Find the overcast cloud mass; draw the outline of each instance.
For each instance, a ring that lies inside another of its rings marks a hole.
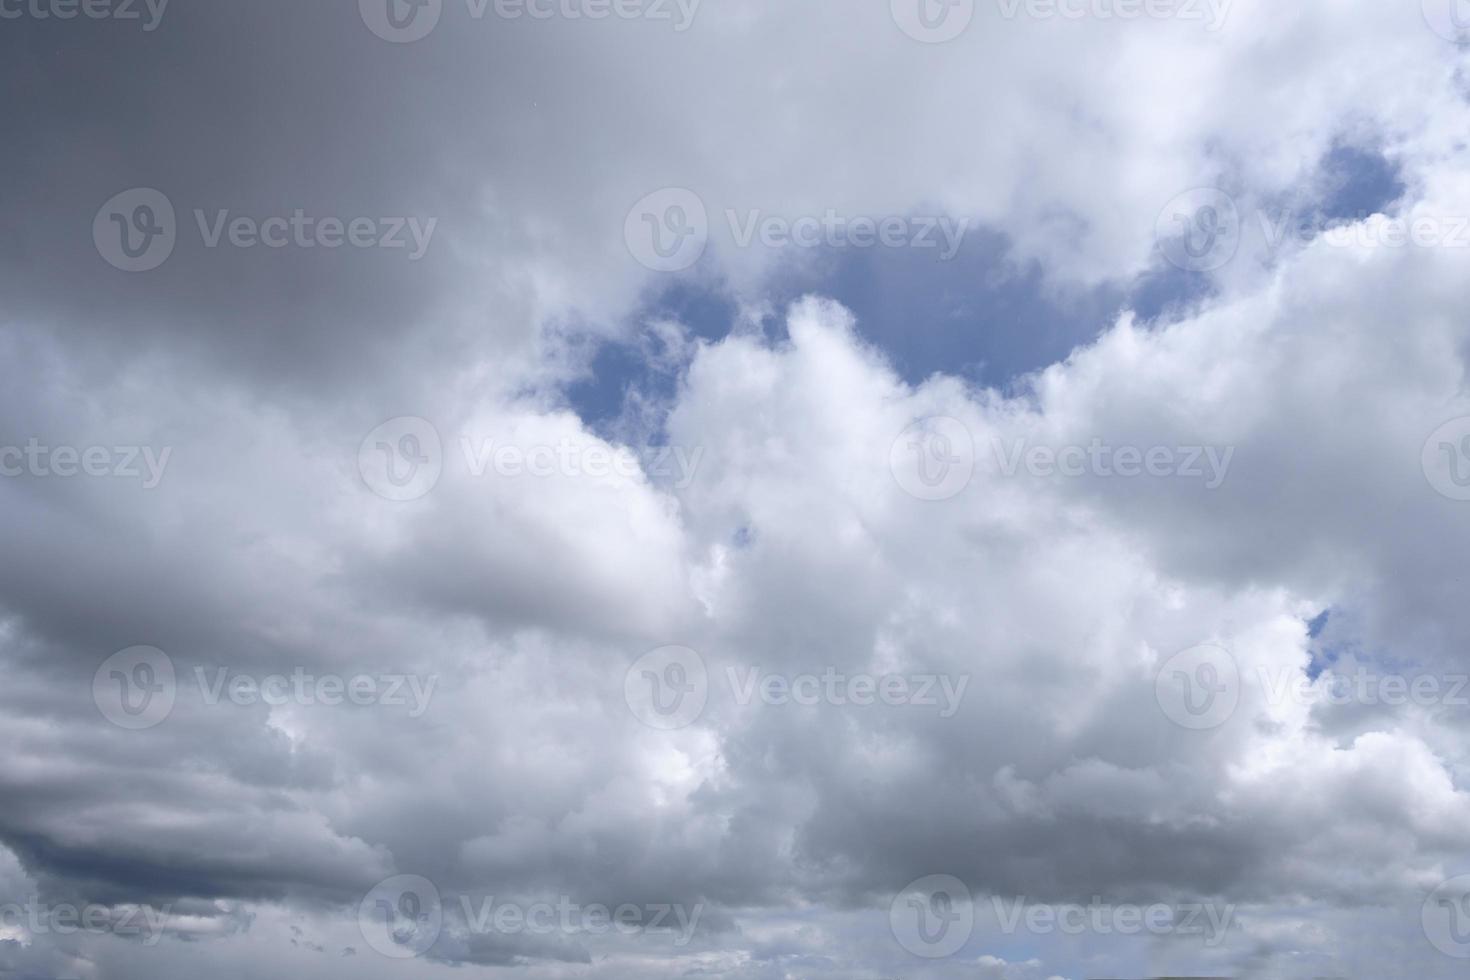
[[[0,925],[0,977],[147,980],[198,978],[794,978],[1463,977],[1470,955],[1470,140],[1470,4],[1442,0],[0,0]]]

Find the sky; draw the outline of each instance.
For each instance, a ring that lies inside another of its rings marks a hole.
[[[1470,948],[1470,612],[1463,558],[1470,546],[1470,62],[1470,10],[1458,0],[787,0],[251,0],[0,0],[0,707],[0,979],[144,980],[193,977],[850,980],[1463,976]]]

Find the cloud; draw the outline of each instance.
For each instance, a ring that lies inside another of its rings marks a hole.
[[[425,942],[415,970],[504,965],[533,976],[1053,976],[1200,973],[1454,972],[1419,920],[1424,897],[1463,866],[1470,802],[1459,786],[1466,735],[1450,697],[1336,706],[1320,693],[1352,669],[1446,680],[1464,670],[1460,505],[1425,476],[1425,440],[1466,405],[1463,248],[1386,244],[1384,223],[1469,216],[1458,51],[1411,13],[1236,2],[1216,32],[1189,21],[1008,17],[983,5],[962,35],[936,46],[907,37],[884,7],[699,8],[687,32],[651,21],[506,20],[446,2],[440,28],[410,45],[375,38],[350,5],[171,8],[156,32],[29,18],[0,34],[0,69],[20,97],[3,109],[12,235],[0,249],[0,446],[168,454],[157,480],[26,472],[0,480],[0,733],[0,901],[169,909],[164,939],[152,946],[114,935],[0,932],[4,968],[56,976],[310,975],[386,975],[398,965],[371,944],[381,914]],[[763,318],[781,282],[820,277],[820,253],[741,246],[723,233],[726,212],[969,219],[1057,288],[1127,290],[1162,269],[1155,229],[1167,201],[1200,185],[1227,191],[1248,232],[1194,303],[1149,320],[1126,308],[1061,361],[992,389],[949,371],[908,379],[852,313],[819,292]],[[661,317],[639,358],[668,383],[601,427],[566,408],[600,338],[640,336],[629,314],[671,281],[695,283],[740,311],[728,330]],[[1266,247],[1254,218],[1280,200],[1321,202],[1322,161],[1346,144],[1391,162],[1404,185],[1395,213],[1354,220],[1355,236]],[[1236,925],[1208,947],[1192,935],[1065,936],[1003,929],[990,902],[1230,905]],[[423,259],[380,248],[206,246],[193,213],[438,220]],[[712,218],[706,255],[682,280],[648,274],[623,239],[630,205],[662,186],[691,188]],[[99,206],[126,187],[160,188],[180,216],[174,253],[155,271],[129,274],[110,266],[89,235]],[[976,908],[974,930],[953,959],[906,953],[891,917],[905,888],[931,875],[953,876]],[[108,656],[139,645],[163,651],[175,673],[168,716],[127,731],[98,709]],[[483,903],[680,910],[689,930],[488,929],[463,913]],[[698,668],[653,679],[703,685],[703,708],[684,725],[648,725],[628,692],[635,661],[670,646],[693,652]],[[208,678],[234,676],[262,691],[293,677],[405,682],[425,703],[222,696]],[[380,882],[411,874],[431,882],[440,905],[366,901]],[[1173,703],[1180,678],[1229,700]],[[1307,624],[1332,609],[1324,639]]]

